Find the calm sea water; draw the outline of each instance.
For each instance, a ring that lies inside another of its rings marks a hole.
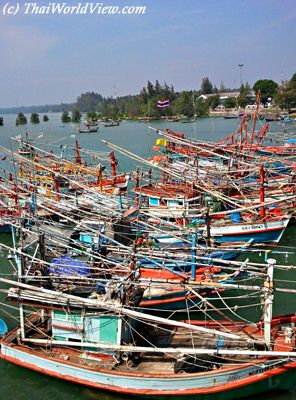
[[[152,156],[151,149],[157,137],[153,131],[149,130],[147,124],[135,122],[122,122],[119,127],[106,128],[101,125],[98,133],[82,134],[75,133],[75,127],[70,124],[61,124],[60,119],[60,114],[48,114],[50,120],[46,123],[42,122],[36,125],[29,124],[25,126],[15,127],[16,115],[4,115],[4,126],[0,128],[0,142],[2,146],[16,148],[15,144],[10,138],[22,134],[24,137],[26,130],[31,138],[39,137],[40,147],[46,142],[47,150],[51,148],[58,154],[61,145],[73,145],[77,138],[82,147],[102,152],[110,151],[101,141],[101,138],[123,147],[145,158]],[[94,400],[124,400],[127,396],[120,396],[93,390],[45,376],[5,362],[0,359],[0,399],[31,400],[41,399],[46,400]],[[184,131],[186,136],[203,140],[216,140],[224,137],[237,129],[239,123],[235,120],[225,120],[221,118],[205,118],[189,124],[160,122],[151,122],[151,126],[163,130],[170,128],[175,131]],[[289,226],[277,249],[283,253],[271,255],[281,264],[296,265],[296,255],[286,253],[296,251],[296,226]],[[296,301],[295,294],[281,294],[275,299],[274,314],[293,312],[296,310]],[[17,311],[4,305],[5,295],[0,292],[0,318],[4,318],[10,329],[17,324]],[[276,272],[277,286],[296,288],[296,272],[292,271]],[[264,399],[281,400],[296,400],[296,393],[270,393],[259,396]],[[137,163],[121,155],[116,154],[121,170],[128,171],[136,170]],[[0,274],[5,276],[13,271],[6,257],[7,253],[0,249]],[[261,310],[259,304],[249,308],[243,308],[240,314],[245,318],[256,318],[260,316]],[[5,154],[0,151],[0,170],[11,168],[6,160],[1,160]],[[292,130],[292,128],[284,127],[280,124],[273,124],[270,128],[274,131]],[[11,246],[11,240],[8,234],[1,234],[0,241]],[[255,256],[247,256],[255,261],[263,262],[263,254]],[[236,305],[236,300],[231,300],[229,305]],[[231,291],[227,296],[236,295]],[[255,395],[254,399],[260,398]],[[251,300],[256,304],[256,300]],[[243,300],[240,304],[244,304]]]

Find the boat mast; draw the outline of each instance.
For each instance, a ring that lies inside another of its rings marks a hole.
[[[194,280],[196,279],[196,251],[197,237],[197,233],[198,232],[194,231],[192,233],[192,241],[191,254],[192,258],[191,259],[192,264],[191,265],[191,279]]]
[[[79,149],[79,145],[77,140],[76,139],[75,146],[75,161],[77,164],[81,164],[82,163],[80,154]]]
[[[250,145],[252,146],[255,136],[256,121],[257,121],[259,106],[260,106],[261,92],[259,88],[256,101],[256,108],[255,112],[252,116],[254,121],[253,122],[253,127],[252,132],[251,141]]]
[[[273,300],[274,295],[273,294],[273,277],[274,267],[276,260],[270,257],[267,261],[268,265],[267,270],[267,277],[264,283],[263,291],[264,301],[264,339],[267,346],[270,347],[271,345],[271,322],[272,318]]]
[[[17,268],[18,278],[18,282],[21,283],[23,282],[23,270],[24,256],[22,253],[20,256],[17,254],[16,235],[15,228],[12,224],[11,227],[12,237],[14,249],[14,257]],[[20,335],[21,339],[25,339],[25,326],[24,307],[23,305],[20,301],[19,306],[20,328]],[[23,237],[22,232],[22,222],[21,220],[20,229],[20,243],[22,244]]]
[[[117,161],[115,157],[113,150],[110,154],[110,161],[112,176],[115,177],[116,175],[116,169]]]
[[[262,219],[266,216],[266,212],[264,204],[265,199],[264,186],[264,177],[265,173],[264,172],[264,168],[262,164],[260,166],[260,204],[261,202],[260,211],[260,216]]]

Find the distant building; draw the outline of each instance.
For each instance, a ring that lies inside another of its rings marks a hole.
[[[205,102],[208,98],[219,95],[218,96],[220,97],[220,103],[223,104],[227,98],[237,98],[240,94],[239,90],[234,92],[223,92],[219,93],[203,94],[198,97],[199,99],[203,99]],[[248,101],[250,104],[254,104],[256,101],[256,95],[254,91],[252,90],[250,94],[250,96],[248,96]]]

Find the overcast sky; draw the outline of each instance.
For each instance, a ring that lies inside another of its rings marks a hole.
[[[0,5],[0,107],[11,106],[51,104],[75,101],[78,95],[86,91],[94,91],[105,96],[137,94],[148,80],[166,82],[177,90],[200,88],[201,79],[206,76],[219,88],[222,80],[225,86],[235,88],[240,86],[240,70],[237,64],[244,64],[242,71],[244,82],[248,81],[252,86],[257,79],[272,79],[279,83],[282,77],[289,80],[296,71],[296,0],[106,0],[102,6],[146,6],[145,15],[105,15],[88,12],[82,15],[36,14],[26,13],[25,2],[19,1],[19,9],[16,15],[7,15],[8,9],[4,10],[4,0]],[[36,0],[36,6],[48,6],[50,2]],[[79,1],[64,1],[66,5],[79,6]],[[10,0],[14,6],[18,1]]]

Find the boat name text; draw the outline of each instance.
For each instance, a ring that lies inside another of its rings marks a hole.
[[[264,225],[262,224],[258,224],[256,225],[252,225],[242,226],[242,230],[247,230],[260,229],[264,228]]]

